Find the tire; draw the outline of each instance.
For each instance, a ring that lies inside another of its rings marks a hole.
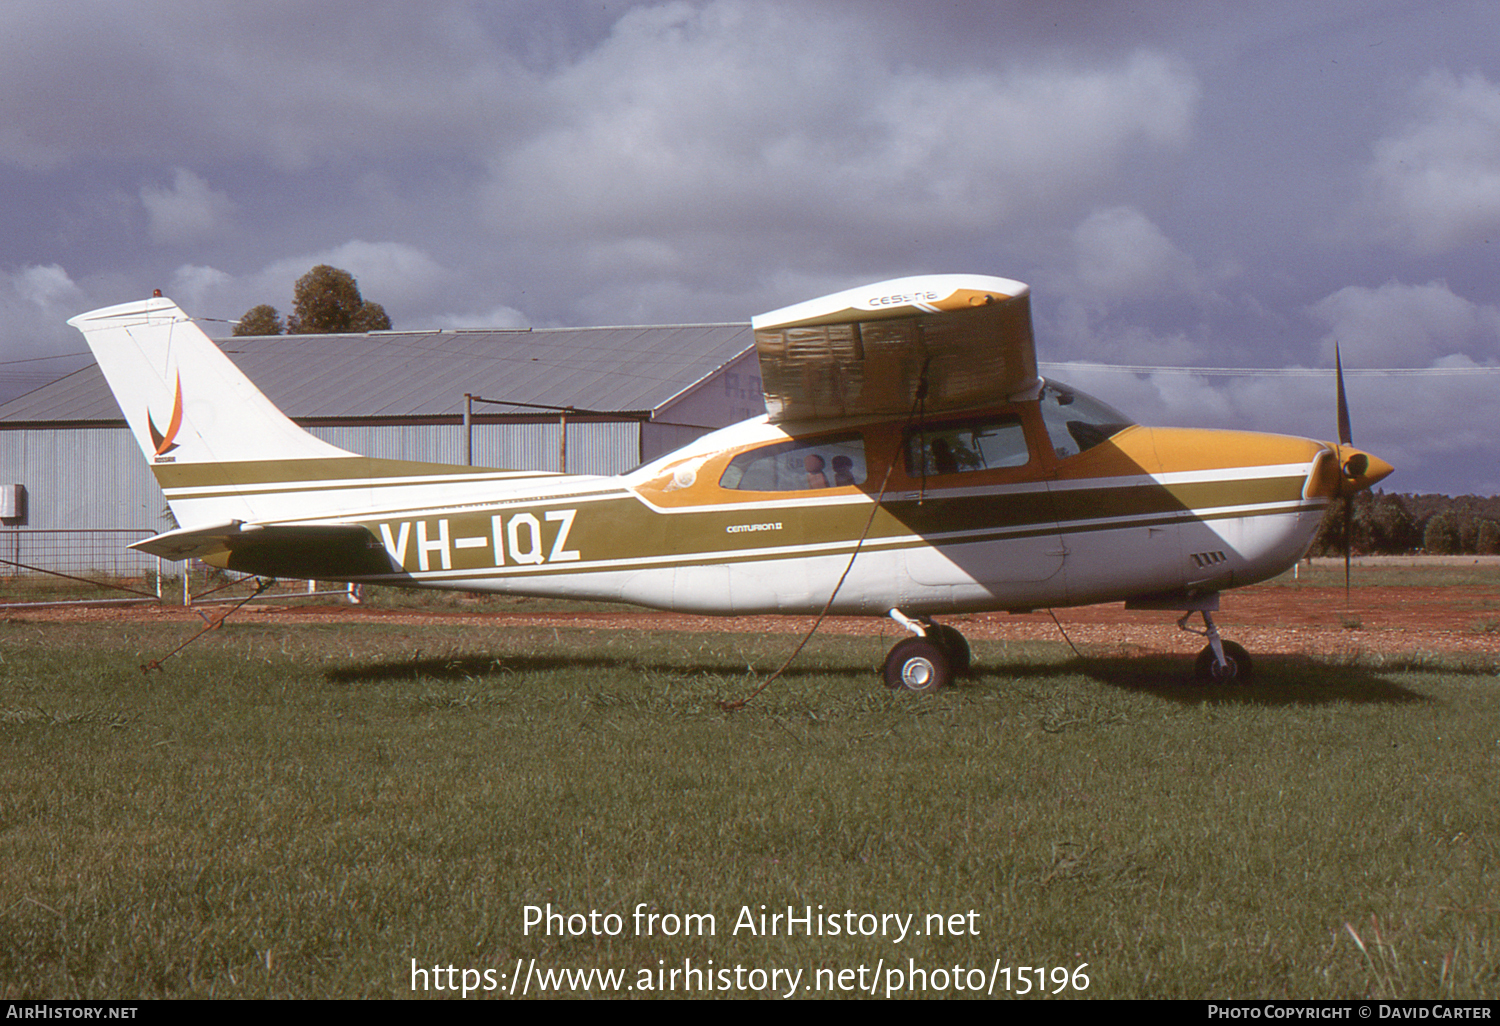
[[[884,677],[886,685],[893,689],[902,689],[920,693],[932,693],[948,685],[952,678],[952,671],[948,656],[941,646],[926,638],[912,637],[903,640],[893,647],[884,663]]]
[[[1229,663],[1228,672],[1220,671],[1211,645],[1204,648],[1197,658],[1194,670],[1194,679],[1201,683],[1226,684],[1241,684],[1250,682],[1252,674],[1252,664],[1250,656],[1243,647],[1233,642],[1223,641],[1222,646],[1225,658]]]
[[[943,624],[929,624],[928,638],[939,646],[948,658],[952,678],[966,678],[972,675],[971,666],[972,658],[970,646],[965,637],[956,628]]]

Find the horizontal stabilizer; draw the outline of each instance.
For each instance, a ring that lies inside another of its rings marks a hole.
[[[357,525],[257,525],[234,522],[203,528],[176,530],[132,544],[131,548],[174,561],[197,558],[224,569],[270,577],[341,580],[397,573],[381,542],[364,527]]]
[[[228,549],[228,538],[239,533],[243,524],[238,520],[202,528],[172,530],[131,544],[129,548],[162,558],[177,561],[208,556]]]

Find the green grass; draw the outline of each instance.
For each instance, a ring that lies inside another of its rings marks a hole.
[[[151,601],[156,597],[157,581],[153,575],[126,577],[98,574],[69,577],[40,573],[0,574],[0,608],[47,603],[110,603],[139,600]],[[638,611],[640,607],[608,602],[586,602],[400,587],[368,586],[363,589],[362,605],[382,609],[409,609],[451,612]],[[254,594],[260,578],[200,569],[193,572],[189,581],[194,604],[206,608],[234,603]],[[335,605],[346,603],[343,584],[336,582],[316,582],[316,594],[308,596],[306,580],[282,580],[271,583],[255,601],[284,603],[289,606],[306,604]],[[161,580],[161,605],[181,606],[183,583],[181,575]]]
[[[1437,562],[1385,565],[1355,565],[1350,568],[1350,586],[1355,588],[1367,586],[1398,587],[1500,586],[1500,567],[1492,561],[1471,563],[1441,563]],[[1343,587],[1345,582],[1343,559],[1321,559],[1310,565],[1305,563],[1270,580],[1267,584],[1292,587]]]
[[[0,625],[0,998],[385,997],[412,994],[412,966],[471,969],[475,985],[528,969],[621,969],[631,985],[662,968],[800,970],[803,997],[817,972],[892,970],[953,969],[1035,966],[1088,976],[1087,997],[1495,997],[1500,994],[1500,806],[1500,699],[1491,662],[1427,654],[1327,662],[1263,655],[1256,686],[1212,690],[1178,684],[1191,658],[1077,660],[1062,646],[975,643],[982,678],[928,698],[886,691],[874,676],[888,640],[819,637],[790,673],[739,713],[722,712],[718,702],[746,694],[794,645],[795,638],[486,628],[255,625],[230,622],[148,676],[137,667],[185,639],[192,625]],[[840,911],[958,916],[966,935],[885,937],[734,935],[741,909]],[[527,905],[569,914],[620,915],[620,936],[524,933]],[[714,936],[636,936],[631,912],[715,916]]]
[[[31,603],[62,602],[95,602],[103,600],[138,599],[154,600],[156,583],[153,578],[124,578],[107,575],[82,576],[73,578],[39,574],[2,574],[0,578],[0,606]],[[180,594],[180,582],[177,587]]]

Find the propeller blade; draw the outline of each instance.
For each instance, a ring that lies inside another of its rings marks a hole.
[[[1337,405],[1339,441],[1340,445],[1348,445],[1352,443],[1352,435],[1339,347],[1337,341],[1335,347],[1337,395]]]
[[[1339,346],[1336,340],[1335,345],[1338,435],[1340,447],[1352,444],[1352,434]],[[1345,577],[1345,609],[1349,606],[1350,598],[1352,551],[1352,529],[1353,497],[1351,493],[1343,496],[1343,522]],[[1339,457],[1341,473],[1345,473],[1341,451]]]

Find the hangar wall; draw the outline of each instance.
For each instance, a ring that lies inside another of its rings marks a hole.
[[[171,529],[164,498],[129,431],[120,420],[34,422],[19,414],[0,420],[0,486],[19,484],[25,488],[24,516],[0,519],[0,558],[18,562],[24,550],[31,565],[130,574],[156,569],[154,560],[126,551],[125,546],[148,533]],[[663,402],[653,413],[569,417],[567,428],[567,470],[572,473],[609,475],[623,473],[719,427],[764,412],[754,351],[748,349],[720,369]],[[304,423],[312,434],[342,448],[373,457],[455,464],[465,463],[465,427],[446,416],[443,422],[385,422]],[[550,413],[488,421],[494,411],[476,407],[473,434],[473,465],[509,469],[558,471],[561,452],[559,419]],[[91,538],[85,547],[77,532],[118,532]],[[0,564],[0,575],[15,568]]]

